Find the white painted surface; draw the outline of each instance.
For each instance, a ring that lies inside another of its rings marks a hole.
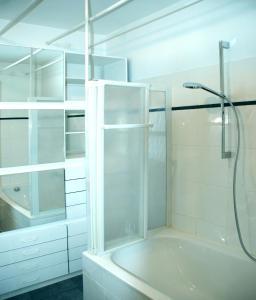
[[[81,191],[83,192],[77,192],[66,194],[66,205],[67,207],[76,205],[81,204],[85,204],[86,202],[86,191]]]
[[[67,257],[67,251],[63,251],[59,252],[43,256],[37,258],[31,259],[16,263],[7,265],[0,268],[0,281],[4,279],[15,277],[23,274],[32,273],[37,270],[40,269],[46,268],[51,266],[54,265],[66,262],[67,262],[68,255]]]
[[[82,233],[84,234],[81,234],[69,237],[68,240],[68,247],[69,249],[81,246],[88,243],[88,234],[86,233]]]
[[[0,281],[0,290],[1,294],[3,294],[16,290],[27,287],[28,286],[42,282],[61,276],[68,274],[68,263],[66,262],[67,263],[63,263],[46,268],[36,270],[36,271],[29,273],[25,275],[24,274],[16,277]]]
[[[75,219],[79,218],[86,217],[86,204],[77,204],[79,205],[75,205],[66,207],[66,215],[67,219]]]
[[[77,179],[65,181],[65,191],[66,193],[70,193],[75,192],[82,191],[86,190],[86,182],[85,178],[81,179]]]
[[[69,260],[72,261],[77,259],[81,259],[82,257],[82,252],[86,251],[87,249],[87,244],[85,244],[83,245],[78,247],[72,248],[68,250],[69,254]]]
[[[4,266],[10,264],[38,257],[52,253],[59,252],[67,249],[67,238],[57,240],[39,244],[36,245],[4,252],[0,253],[0,266]]]
[[[68,167],[65,170],[65,180],[69,180],[73,179],[84,178],[85,176],[85,165],[82,163],[85,161],[81,160],[81,164],[80,166]]]
[[[79,259],[73,260],[69,262],[69,267],[70,273],[74,272],[81,271],[82,267],[82,260],[81,258]]]
[[[10,232],[1,233],[0,238],[0,253],[11,250],[16,249],[22,248],[55,240],[60,239],[66,238],[66,226],[63,224],[54,225],[53,223],[48,226],[36,227],[23,229]]]
[[[67,226],[68,226],[68,236],[72,236],[77,235],[84,233],[86,233],[88,230],[87,220],[86,218],[82,218],[82,219],[73,220],[69,222]]]

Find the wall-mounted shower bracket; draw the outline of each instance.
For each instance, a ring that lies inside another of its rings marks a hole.
[[[219,41],[219,58],[220,78],[220,90],[223,95],[225,94],[224,71],[224,49],[229,49],[230,47],[230,43],[226,41]],[[221,155],[222,159],[226,159],[231,158],[231,151],[226,151],[226,147],[225,128],[225,113],[224,98],[221,98],[221,105],[222,125],[222,132],[221,151]]]

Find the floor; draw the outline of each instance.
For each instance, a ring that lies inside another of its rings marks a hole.
[[[33,291],[10,298],[8,299],[11,300],[82,300],[83,298],[83,290],[82,275],[81,275],[69,279],[64,281],[59,282]]]

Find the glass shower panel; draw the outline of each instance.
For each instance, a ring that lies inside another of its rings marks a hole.
[[[154,125],[149,129],[149,144],[148,177],[148,229],[153,229],[167,225],[166,224],[167,194],[167,186],[166,182],[167,178],[167,171],[166,164],[167,166],[166,135],[166,113],[165,109],[166,105],[166,93],[163,91],[150,91],[149,95],[150,103],[149,122]]]
[[[144,211],[144,169],[145,147],[144,142],[145,128],[134,128],[132,129],[125,129],[105,130],[104,137],[104,236],[105,250],[143,237]]]
[[[64,169],[54,170],[26,173],[0,176],[0,231],[6,231],[57,221],[65,219],[65,205],[64,182]]]
[[[105,85],[105,103],[104,101],[105,109],[104,117],[105,119],[105,124],[140,124],[145,123],[145,88],[140,87],[111,85]]]
[[[0,113],[0,167],[11,167],[28,165],[46,163],[51,163],[64,161],[64,114],[63,110],[1,110]]]
[[[30,56],[31,52],[30,48],[18,47],[14,46],[0,45],[0,101],[6,102],[11,101],[27,101],[30,94]]]

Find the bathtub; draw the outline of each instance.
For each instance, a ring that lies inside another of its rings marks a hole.
[[[40,225],[46,223],[53,222],[65,219],[65,210],[64,208],[49,210],[51,211],[42,212],[36,215],[32,215],[30,210],[29,197],[29,191],[28,186],[21,186],[19,191],[15,191],[13,187],[9,188],[3,188],[0,192],[0,230],[5,231],[37,225]]]
[[[85,252],[83,256],[85,300],[108,299],[133,300],[143,299],[168,300],[256,300],[256,264],[248,259],[238,250],[230,249],[226,247],[201,241],[171,230],[166,230],[146,240],[124,247],[102,256],[98,256]]]

